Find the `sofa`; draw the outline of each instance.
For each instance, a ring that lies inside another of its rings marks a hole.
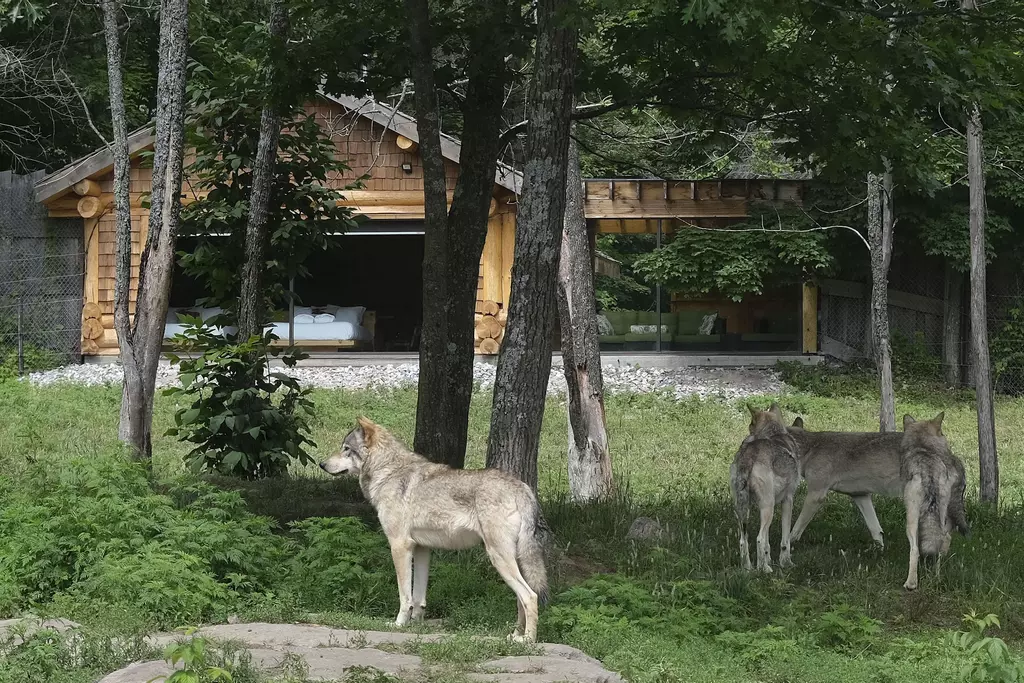
[[[724,319],[717,318],[712,334],[706,335],[699,334],[699,328],[705,316],[715,311],[682,311],[677,313],[661,312],[660,322],[663,329],[661,335],[661,349],[683,351],[714,350],[720,348],[724,340]],[[652,351],[657,349],[658,335],[657,331],[645,332],[632,331],[631,327],[639,325],[657,327],[659,320],[657,311],[609,310],[601,313],[610,323],[613,333],[600,336],[601,349],[608,351],[620,350],[633,351]]]
[[[792,312],[774,315],[770,318],[766,318],[758,322],[756,333],[746,333],[740,336],[740,345],[743,350],[768,352],[773,351],[799,351],[802,325],[800,312]]]

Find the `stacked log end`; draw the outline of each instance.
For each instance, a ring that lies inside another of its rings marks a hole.
[[[82,317],[82,328],[81,351],[83,355],[96,355],[99,351],[99,342],[104,338],[104,326],[102,320],[102,309],[97,303],[89,302],[84,305]]]
[[[501,305],[494,301],[486,300],[478,303],[475,319],[475,352],[484,355],[494,355],[498,353],[504,335],[506,314]]]

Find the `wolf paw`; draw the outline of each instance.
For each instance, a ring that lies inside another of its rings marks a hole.
[[[784,558],[785,559],[780,559],[779,563],[780,567],[787,568],[792,568],[796,566],[792,559],[788,557]]]
[[[904,588],[909,591],[913,591],[918,588],[918,584],[916,580],[914,581],[909,580],[904,583]]]
[[[766,564],[758,566],[758,570],[764,573],[769,574],[773,573],[773,570],[771,566],[767,564]]]

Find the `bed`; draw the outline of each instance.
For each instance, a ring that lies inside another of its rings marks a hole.
[[[278,339],[273,342],[273,346],[289,346],[290,333],[296,347],[324,350],[352,350],[373,349],[376,314],[361,307],[324,306],[320,307],[295,307],[295,323],[291,324],[286,320],[272,321],[267,327],[272,328]],[[168,313],[163,338],[167,340],[184,331],[185,327],[178,319],[178,313],[198,314],[205,321],[221,313],[221,309],[172,309]],[[236,328],[214,328],[218,334],[236,332]],[[316,315],[319,322],[310,322]]]

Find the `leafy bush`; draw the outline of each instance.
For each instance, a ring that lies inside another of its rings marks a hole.
[[[892,335],[891,345],[892,353],[892,366],[894,377],[904,381],[939,381],[942,376],[942,361],[940,357],[930,351],[924,340],[923,332],[918,331],[912,340],[903,334],[897,332]]]
[[[874,644],[875,638],[881,633],[881,623],[867,616],[860,611],[845,605],[841,605],[819,616],[813,628],[817,643],[820,647],[842,651],[863,651]]]
[[[1024,393],[1024,302],[1020,302],[1008,311],[1008,317],[991,341],[990,352],[995,385],[1002,392],[1017,395]]]
[[[171,496],[156,494],[150,488],[142,467],[117,457],[93,457],[87,460],[70,460],[55,469],[47,463],[29,465],[11,486],[0,486],[0,613],[10,613],[60,597],[73,605],[90,601],[115,607],[127,605],[157,624],[173,625],[219,614],[233,607],[241,598],[267,589],[278,577],[283,556],[288,552],[289,541],[275,535],[270,521],[246,514],[239,495],[195,486],[176,495],[195,499],[191,505],[176,507]]]
[[[310,518],[292,525],[300,545],[291,562],[291,580],[295,591],[318,601],[313,607],[382,616],[391,614],[397,607],[393,586],[394,576],[389,549],[383,535],[369,530],[357,518]]]
[[[30,344],[24,344],[22,350],[23,366],[26,373],[51,369],[61,364],[61,355],[54,351]],[[18,377],[18,356],[17,349],[5,345],[0,347],[0,382]]]
[[[1013,656],[1005,642],[999,638],[985,635],[985,631],[994,626],[999,629],[1000,625],[998,617],[992,613],[981,618],[974,610],[964,616],[963,621],[969,626],[968,630],[954,634],[951,639],[953,644],[967,655],[968,660],[961,669],[961,679],[973,683],[1015,683],[1024,680],[1024,663]]]
[[[289,368],[306,356],[293,351],[281,354],[270,345],[276,337],[270,332],[241,341],[222,336],[196,318],[186,318],[184,331],[172,340],[179,350],[199,353],[193,358],[171,357],[172,364],[179,364],[181,387],[166,388],[164,394],[176,399],[193,401],[187,408],[180,408],[175,415],[176,426],[166,433],[197,445],[184,458],[193,471],[214,471],[221,474],[256,479],[285,474],[292,459],[303,465],[312,461],[305,448],[316,444],[309,438],[310,428],[307,418],[314,413],[309,389],[303,389],[295,379],[284,373],[269,372],[270,357],[278,355]]]

